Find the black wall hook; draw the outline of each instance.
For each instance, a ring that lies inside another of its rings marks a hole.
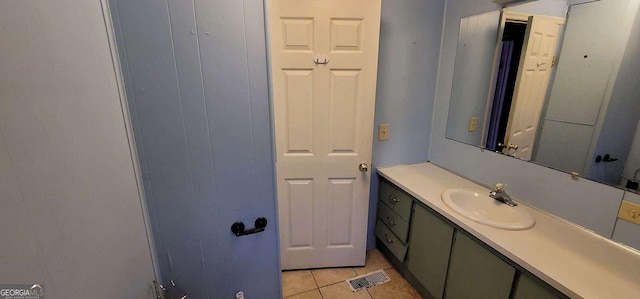
[[[609,154],[605,154],[604,157],[603,157],[599,155],[595,158],[595,162],[597,163],[602,162],[613,162],[619,160],[616,158],[611,158]]]
[[[255,220],[254,226],[255,224],[255,228],[245,230],[245,226],[243,222],[236,222],[231,226],[231,230],[236,236],[240,236],[252,234],[257,233],[264,231],[267,225],[267,219],[263,217],[260,217]]]

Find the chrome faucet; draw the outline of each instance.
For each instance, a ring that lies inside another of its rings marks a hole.
[[[489,194],[490,197],[495,199],[511,207],[513,207],[517,206],[517,205],[505,191],[505,185],[501,183],[497,183],[493,186],[495,187],[495,191],[491,191]]]

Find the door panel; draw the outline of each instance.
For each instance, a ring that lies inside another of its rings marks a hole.
[[[283,38],[283,50],[313,51],[313,18],[282,18]]]
[[[359,82],[359,70],[332,70],[331,75],[330,117],[330,124],[329,122],[331,148],[330,155],[343,154],[355,154],[355,144],[357,135],[357,121],[358,117],[357,110],[357,104],[360,102],[358,88]]]
[[[270,3],[269,17],[271,42],[274,118],[276,143],[282,262],[284,269],[363,265],[365,256],[367,215],[370,173],[358,170],[360,163],[370,164],[372,142],[380,12],[381,1],[377,0],[337,1],[316,1],[278,0]],[[313,188],[304,191],[304,204],[299,207],[292,204],[290,182],[313,182]],[[294,243],[294,236],[304,236],[304,242]]]
[[[328,241],[328,248],[345,247],[353,247],[352,229],[352,214],[354,207],[353,195],[354,191],[355,178],[347,179],[329,179],[329,195],[328,199],[329,203]]]
[[[363,19],[353,18],[355,19],[331,19],[331,43],[330,48],[333,53],[340,51],[361,51],[361,28]]]
[[[297,179],[289,179],[285,196],[288,201],[288,209],[289,225],[300,228],[292,232],[291,230],[289,245],[292,248],[310,248],[313,243],[313,234],[312,230],[313,226],[311,215],[313,215],[313,180]]]
[[[286,136],[287,154],[296,153],[294,154],[306,153],[311,154],[313,151],[313,106],[314,102],[313,81],[313,70],[284,70],[283,73],[285,77],[286,87],[286,95],[285,102],[286,111],[284,116],[286,120],[287,134]]]

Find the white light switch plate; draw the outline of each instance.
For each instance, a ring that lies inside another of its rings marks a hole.
[[[475,132],[477,129],[478,117],[474,117],[476,116],[470,118],[468,129],[469,132]]]
[[[378,128],[378,140],[380,141],[384,141],[389,140],[389,124],[380,124]]]

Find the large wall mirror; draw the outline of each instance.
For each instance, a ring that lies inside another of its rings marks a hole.
[[[563,17],[521,12],[512,8],[470,16],[461,19],[446,137],[451,139],[566,172],[576,173],[585,178],[638,192],[640,177],[640,25],[637,0],[601,0],[597,1],[567,1],[568,13]]]

